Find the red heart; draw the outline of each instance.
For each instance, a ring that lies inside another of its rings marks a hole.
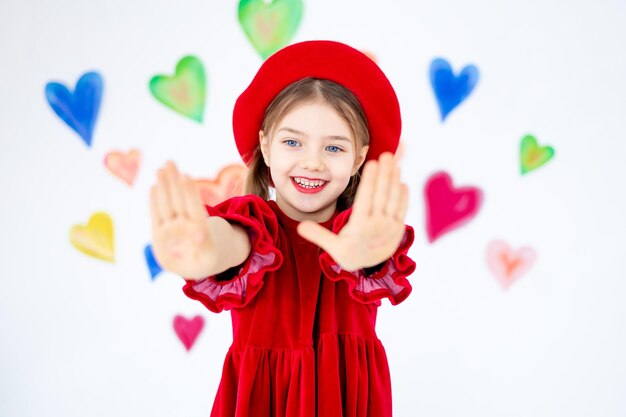
[[[190,350],[199,334],[202,330],[204,326],[204,319],[200,316],[196,316],[191,319],[188,319],[180,315],[175,315],[173,322],[173,326],[176,334],[188,351]]]
[[[215,180],[201,179],[195,181],[195,185],[199,191],[202,202],[208,205],[213,206],[231,197],[243,194],[243,187],[247,170],[245,166],[238,164],[233,164],[225,167],[220,170]]]
[[[426,183],[424,190],[424,195],[426,202],[426,216],[427,222],[426,226],[427,230],[428,238],[431,243],[444,234],[453,230],[463,225],[473,218],[477,213],[482,202],[483,194],[479,188],[470,186],[462,187],[456,189],[453,187],[451,178],[446,172],[440,171],[430,176]]]

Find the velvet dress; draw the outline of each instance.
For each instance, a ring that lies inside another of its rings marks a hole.
[[[251,240],[251,253],[244,263],[219,274],[199,280],[186,280],[183,290],[188,297],[200,301],[212,312],[231,311],[233,330],[233,342],[226,355],[220,383],[210,417],[392,417],[390,374],[385,351],[375,332],[376,313],[382,298],[388,298],[393,305],[401,302],[411,293],[411,286],[406,278],[415,270],[415,263],[406,255],[414,239],[413,228],[408,225],[399,248],[389,260],[377,266],[353,273],[340,268],[326,252],[298,235],[296,228],[299,222],[285,215],[274,201],[266,201],[256,196],[248,195],[229,199],[213,207],[205,206],[210,216],[218,216],[245,228]],[[336,233],[347,223],[351,210],[347,209],[321,224]]]

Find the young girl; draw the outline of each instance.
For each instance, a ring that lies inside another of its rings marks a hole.
[[[158,174],[158,182],[151,190],[154,253],[161,266],[185,278],[184,293],[214,311],[231,310],[234,340],[225,358],[221,380],[211,417],[358,417],[388,417],[392,415],[390,374],[384,349],[375,332],[376,313],[383,297],[395,305],[404,300],[412,290],[406,278],[415,270],[415,263],[406,255],[414,239],[413,228],[404,224],[408,190],[392,157],[399,140],[401,126],[399,106],[392,86],[377,65],[366,55],[346,45],[329,41],[310,41],[288,46],[267,59],[235,105],[233,120],[235,139],[243,160],[249,168],[246,195],[229,199],[214,207],[203,205],[188,176],[180,174],[170,161]],[[275,200],[269,200],[269,187],[275,190]]]

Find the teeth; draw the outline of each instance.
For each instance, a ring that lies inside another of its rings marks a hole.
[[[315,188],[324,184],[325,184],[325,181],[319,180],[313,180],[313,181],[302,178],[294,178],[295,181],[306,188]]]

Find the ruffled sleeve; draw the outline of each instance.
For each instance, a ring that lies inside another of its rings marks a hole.
[[[406,224],[405,234],[398,248],[389,260],[371,268],[367,268],[352,272],[342,269],[331,257],[327,252],[322,251],[319,259],[321,268],[325,276],[332,281],[339,281],[343,280],[348,284],[351,297],[362,303],[375,303],[379,305],[382,298],[388,298],[393,306],[405,300],[413,289],[406,278],[415,270],[416,263],[406,255],[414,240],[414,229]],[[334,221],[331,229],[334,233],[338,233],[348,221],[352,209],[348,209],[338,214]]]
[[[264,200],[257,196],[247,195],[231,198],[215,206],[205,206],[209,215],[214,216],[220,216],[231,223],[244,227],[250,237],[251,245],[251,251],[249,257],[242,264],[229,269],[219,274],[198,280],[187,279],[182,291],[189,297],[199,301],[210,310],[217,313],[222,311],[245,306],[252,300],[262,287],[265,273],[279,268],[283,260],[282,254],[278,248],[275,239],[278,234],[278,222],[275,214]]]

